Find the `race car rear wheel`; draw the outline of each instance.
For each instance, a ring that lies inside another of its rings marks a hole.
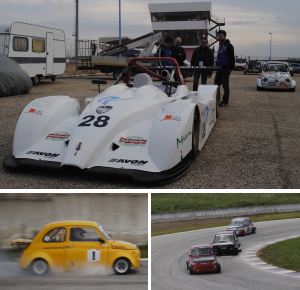
[[[190,275],[194,274],[193,273],[192,267],[188,267],[187,270],[188,274]]]
[[[30,271],[35,275],[42,276],[47,274],[49,270],[49,266],[47,262],[43,259],[37,259],[33,261],[30,266]]]
[[[199,111],[195,111],[194,113],[194,117],[192,133],[192,155],[193,159],[195,159],[199,153],[199,145],[200,127],[200,120],[198,112]]]
[[[123,275],[129,272],[130,268],[131,268],[131,264],[129,260],[125,258],[120,258],[116,260],[113,266],[113,270],[114,270],[116,274]]]

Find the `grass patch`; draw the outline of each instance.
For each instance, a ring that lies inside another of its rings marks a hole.
[[[152,236],[156,236],[161,235],[195,230],[229,225],[230,221],[232,217],[226,218],[220,218],[204,219],[185,221],[181,221],[160,223],[156,223],[152,224],[151,228],[152,232]],[[277,220],[286,219],[300,218],[300,212],[290,212],[288,213],[284,213],[264,214],[254,215],[250,216],[254,222],[265,221]],[[258,230],[259,232],[259,227]]]
[[[141,258],[148,258],[148,245],[142,245],[137,247],[140,249],[141,253]]]
[[[263,260],[268,263],[278,267],[295,271],[300,272],[300,238],[296,238],[276,243],[268,246],[260,250],[257,255]]]
[[[161,193],[153,193],[151,198],[152,208],[152,214],[165,213],[172,213],[190,211],[197,211],[228,208],[252,206],[260,206],[284,204],[300,204],[300,193],[233,193]]]

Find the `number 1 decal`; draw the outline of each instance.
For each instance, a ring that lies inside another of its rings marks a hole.
[[[108,116],[102,115],[97,117],[96,121],[93,122],[93,126],[98,127],[106,127],[108,124],[109,119],[110,121],[110,117]],[[92,121],[96,118],[94,115],[88,115],[82,118],[84,119],[82,120],[86,120],[82,122],[77,126],[82,127],[88,127],[92,125]]]
[[[101,251],[99,250],[91,249],[87,251],[87,261],[89,262],[93,262],[100,261],[101,259]]]

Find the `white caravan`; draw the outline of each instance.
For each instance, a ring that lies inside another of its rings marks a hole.
[[[0,27],[0,53],[16,61],[29,75],[32,79],[35,86],[39,83],[41,78],[49,78],[54,81],[56,76],[64,73],[66,65],[66,58],[65,35],[63,30],[36,25],[19,22],[13,22],[11,25]]]

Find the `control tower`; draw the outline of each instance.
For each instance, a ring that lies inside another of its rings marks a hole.
[[[179,35],[182,39],[182,45],[185,49],[189,61],[195,47],[199,46],[201,38],[207,37],[211,46],[217,42],[216,37],[216,33],[220,28],[221,26],[225,26],[225,19],[215,17],[212,13],[212,2],[187,2],[183,3],[155,3],[149,4],[149,10],[151,18],[153,33],[162,32],[164,38],[169,36],[173,39]]]

